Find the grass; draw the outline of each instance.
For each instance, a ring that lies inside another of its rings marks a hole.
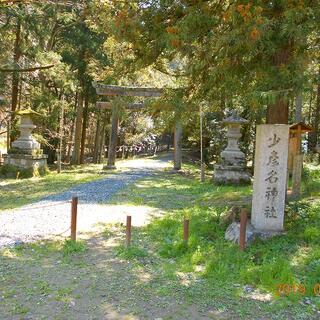
[[[77,241],[66,239],[65,242],[64,242],[62,251],[64,256],[67,256],[75,254],[84,252],[86,249],[85,243],[81,241]]]
[[[209,182],[201,184],[194,176],[192,168],[187,176],[166,174],[144,179],[116,196],[113,200],[115,204],[139,206],[144,205],[161,210],[165,215],[161,218],[156,218],[148,225],[139,231],[143,234],[148,234],[142,242],[147,242],[152,246],[152,250],[162,259],[161,266],[167,280],[177,279],[179,273],[192,274],[205,279],[207,287],[205,298],[202,293],[192,295],[193,302],[198,299],[209,304],[214,300],[233,300],[236,312],[245,316],[253,315],[252,310],[245,311],[246,302],[241,306],[236,307],[238,300],[248,299],[242,287],[249,286],[255,294],[261,292],[266,297],[272,295],[272,304],[259,303],[261,314],[265,313],[282,312],[283,319],[299,317],[306,320],[314,314],[315,309],[320,310],[319,292],[320,266],[320,205],[319,201],[320,179],[320,170],[315,167],[307,166],[303,178],[303,196],[301,201],[293,202],[287,206],[286,221],[286,234],[267,241],[258,240],[243,253],[237,246],[224,240],[225,227],[221,221],[221,215],[233,205],[250,206],[251,187],[247,186],[217,186]],[[183,217],[190,218],[190,237],[188,247],[182,240]],[[307,296],[313,308],[300,304]],[[172,291],[165,290],[169,296]]]
[[[130,260],[132,259],[146,257],[148,254],[145,250],[134,245],[135,246],[130,245],[132,246],[126,247],[125,245],[121,245],[117,247],[116,251],[119,258],[124,259]]]
[[[29,204],[49,195],[64,191],[73,186],[83,183],[98,179],[103,177],[100,173],[101,169],[101,165],[87,165],[83,166],[75,166],[65,170],[60,175],[53,171],[47,175],[43,177],[24,179],[0,179],[0,185],[1,189],[0,198],[0,210],[12,209],[20,207],[24,205]],[[29,191],[32,187],[32,192]]]
[[[99,318],[104,318],[108,309],[110,318],[120,318],[130,314],[130,319],[149,319],[160,317],[164,319],[197,319],[202,315],[209,319],[277,319],[318,319],[320,308],[319,294],[320,270],[320,208],[319,197],[320,169],[308,166],[304,173],[303,196],[300,201],[292,202],[286,208],[285,234],[266,241],[256,241],[243,252],[235,245],[224,240],[226,225],[222,222],[224,213],[233,205],[250,207],[251,186],[216,186],[210,182],[200,183],[196,169],[189,165],[187,173],[179,174],[163,173],[137,181],[113,197],[112,204],[148,207],[162,213],[161,217],[153,218],[150,224],[142,227],[134,227],[132,231],[132,247],[124,247],[124,225],[107,225],[104,232],[84,242],[55,241],[24,245],[2,251],[0,257],[0,278],[2,285],[0,289],[0,310],[6,314],[34,315],[34,308],[48,317],[55,315],[57,319],[74,319],[73,303],[85,314]],[[188,246],[182,240],[184,216],[190,218],[190,236]],[[38,302],[37,308],[31,307]]]

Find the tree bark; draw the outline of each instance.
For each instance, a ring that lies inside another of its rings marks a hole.
[[[81,144],[82,128],[83,107],[83,92],[80,91],[78,97],[78,101],[76,118],[75,131],[74,142],[74,146],[72,158],[72,163],[78,165],[76,164],[80,164],[80,148]]]
[[[74,135],[75,123],[75,119],[72,119],[71,122],[71,128],[69,133],[69,137],[67,143],[68,144],[66,158],[65,156],[65,161],[66,163],[70,163],[71,162],[70,159],[71,152],[73,139]],[[78,100],[78,94],[76,91],[75,99],[74,110],[78,109],[77,108]]]
[[[182,149],[181,145],[182,133],[182,125],[180,120],[176,120],[174,131],[174,170],[179,170],[181,169],[182,159]]]
[[[106,127],[106,122],[104,121],[101,129],[100,138],[99,156],[99,163],[103,163],[103,161],[105,154],[105,143]]]
[[[82,134],[81,139],[81,144],[80,159],[80,163],[83,164],[84,162],[85,147],[86,139],[87,127],[88,117],[89,99],[88,94],[86,94],[85,99],[83,114]]]
[[[320,116],[320,83],[318,83],[317,88],[317,93],[316,106],[314,114],[314,121],[313,128],[314,126],[314,131],[312,134],[312,148],[315,148],[318,144],[318,140]]]
[[[267,110],[267,119],[266,123],[269,124],[288,124],[289,114],[289,105],[288,101],[285,101],[284,98],[279,96],[274,103],[268,105]]]
[[[99,152],[100,142],[100,137],[101,139],[100,132],[101,122],[100,115],[99,115],[97,120],[96,129],[95,140],[94,144],[94,148],[93,163],[98,163]]]
[[[269,104],[267,108],[267,113],[266,122],[269,124],[288,124],[289,116],[289,101],[285,97],[283,93],[287,90],[285,89],[285,84],[280,84],[279,87],[275,87],[274,90],[277,92],[275,97],[275,101]],[[279,78],[281,78],[280,74],[280,70],[282,67],[287,65],[290,60],[294,48],[293,45],[293,41],[289,39],[281,45],[272,58],[272,62],[273,66],[277,68],[279,74]],[[275,14],[283,14],[282,10],[275,6]],[[278,81],[275,78],[274,81]]]
[[[11,119],[11,128],[12,128],[15,121],[15,116],[14,112],[16,111],[18,102],[19,88],[19,83],[20,77],[18,72],[13,72],[12,75],[12,81],[11,102],[11,112],[12,110]],[[19,62],[21,55],[21,47],[20,49],[21,41],[21,21],[18,17],[15,34],[15,39],[13,53],[13,61],[15,66],[17,66]],[[11,142],[13,141],[15,137],[11,134],[10,133],[11,138]]]
[[[297,123],[302,121],[302,96],[303,95],[299,94],[296,96],[295,103],[295,122]]]

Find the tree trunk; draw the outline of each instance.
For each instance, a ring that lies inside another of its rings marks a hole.
[[[311,147],[313,150],[318,144],[318,140],[320,116],[320,83],[318,83],[317,88],[317,92],[316,107],[314,113],[314,122],[313,124],[314,132],[312,132]]]
[[[75,120],[73,119],[70,121],[72,122],[71,127],[69,134],[69,137],[67,143],[68,147],[67,148],[67,153],[65,158],[65,162],[68,163],[70,163],[70,157],[71,153],[72,145],[74,134]],[[75,99],[74,110],[76,110],[78,102],[78,94],[76,91]]]
[[[176,120],[174,131],[174,170],[179,170],[181,169],[182,159],[182,150],[181,146],[182,132],[182,125],[180,120]]]
[[[79,92],[76,118],[75,131],[74,142],[74,146],[72,158],[72,163],[75,164],[80,164],[80,148],[81,144],[82,128],[83,107],[83,92]]]
[[[269,124],[288,124],[289,116],[289,101],[285,97],[283,93],[286,91],[285,83],[283,88],[281,85],[272,89],[277,92],[276,94],[275,101],[269,104],[267,108],[267,113],[266,122]],[[293,45],[293,41],[289,40],[283,43],[275,53],[272,58],[272,65],[278,69],[279,77],[280,79],[280,71],[282,67],[287,65],[290,60],[292,53],[294,49]],[[275,6],[275,10],[274,15],[283,14],[282,7],[279,12],[279,7]]]
[[[297,123],[302,121],[302,96],[303,95],[299,94],[296,96],[295,103],[295,122]]]
[[[88,117],[89,99],[88,94],[86,94],[85,99],[83,114],[83,122],[82,129],[81,144],[80,159],[80,163],[83,164],[84,162],[85,147],[86,137],[87,127]]]
[[[100,132],[101,122],[100,115],[99,115],[97,120],[96,129],[95,140],[94,144],[94,148],[93,163],[98,163],[99,152],[100,142]]]
[[[267,119],[266,123],[269,124],[288,124],[289,114],[289,105],[288,101],[285,101],[283,97],[279,96],[278,95],[275,102],[271,104],[268,105],[267,110]]]
[[[19,88],[19,81],[20,79],[19,72],[13,72],[12,75],[12,81],[11,102],[11,112],[12,110],[11,119],[11,128],[13,127],[15,120],[15,116],[14,112],[16,111],[18,102]],[[20,18],[18,18],[16,27],[15,36],[15,40],[13,52],[13,57],[14,66],[15,68],[18,64],[21,56],[21,47],[20,49],[21,41],[21,23]],[[11,133],[11,143],[15,138]]]
[[[101,130],[100,136],[100,140],[99,157],[99,163],[103,163],[103,161],[105,154],[105,141],[106,127],[106,123],[104,120]]]

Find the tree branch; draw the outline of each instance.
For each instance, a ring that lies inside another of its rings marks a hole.
[[[42,66],[29,68],[17,69],[10,69],[0,68],[0,72],[32,72],[32,71],[48,69],[54,67],[54,65],[49,65],[45,66]]]

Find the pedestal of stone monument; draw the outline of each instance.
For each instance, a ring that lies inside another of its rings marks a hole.
[[[224,122],[228,127],[227,136],[228,140],[228,144],[225,150],[221,154],[221,159],[220,163],[214,166],[214,174],[213,178],[215,183],[222,184],[232,184],[251,183],[251,176],[247,169],[246,164],[245,154],[239,149],[238,141],[241,136],[240,128],[242,124],[247,123],[247,120],[243,119],[235,114],[225,119]]]
[[[47,167],[47,155],[33,155],[17,153],[12,153],[14,154],[7,154],[3,156],[4,160],[4,165],[10,165],[23,169],[31,169],[33,173],[40,170],[45,170]]]
[[[37,113],[29,109],[18,112],[18,114],[21,118],[19,126],[20,136],[13,143],[7,154],[3,156],[4,160],[4,165],[10,165],[15,167],[19,169],[30,169],[31,174],[36,174],[40,172],[45,172],[47,165],[47,155],[44,155],[42,149],[40,149],[40,144],[36,141],[32,135],[32,131],[37,127],[33,123],[33,116]]]

